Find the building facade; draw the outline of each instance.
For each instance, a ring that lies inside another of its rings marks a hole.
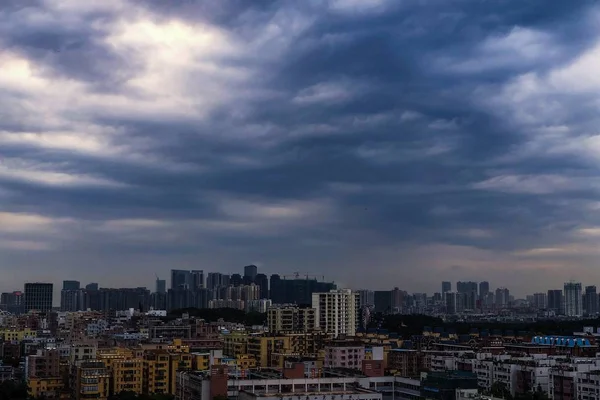
[[[335,337],[342,335],[354,336],[359,325],[360,321],[360,300],[357,293],[349,289],[338,289],[323,293],[314,293],[312,297],[312,306],[315,310],[316,316],[316,327],[330,333]]]

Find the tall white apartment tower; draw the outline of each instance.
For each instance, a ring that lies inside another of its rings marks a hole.
[[[312,306],[315,310],[316,317],[315,322],[316,327],[337,337],[341,335],[347,335],[354,336],[359,325],[360,321],[360,297],[358,293],[348,289],[338,289],[322,293],[313,293],[312,298]]]
[[[568,282],[564,284],[564,307],[566,316],[572,316],[579,317],[583,315],[582,294],[582,287],[581,283]]]

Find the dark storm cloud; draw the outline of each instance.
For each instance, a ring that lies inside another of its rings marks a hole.
[[[541,79],[590,50],[600,33],[587,18],[596,13],[593,2],[532,1],[486,2],[461,1],[379,2],[369,9],[339,1],[284,2],[114,1],[100,7],[59,9],[52,0],[19,8],[16,2],[2,3],[0,21],[20,20],[20,24],[2,24],[2,46],[35,66],[42,78],[65,82],[65,93],[83,93],[64,111],[52,111],[58,98],[34,83],[25,95],[15,87],[1,94],[0,147],[0,187],[7,191],[0,212],[38,215],[78,226],[77,234],[66,232],[61,246],[79,246],[76,253],[104,251],[125,258],[146,251],[172,259],[212,251],[209,256],[229,263],[233,258],[214,253],[230,247],[240,249],[240,257],[259,257],[292,269],[307,247],[328,266],[337,261],[357,270],[360,266],[347,264],[344,248],[371,248],[439,244],[508,253],[540,247],[554,247],[573,240],[573,233],[582,226],[600,225],[600,219],[583,211],[595,203],[600,190],[594,158],[572,156],[583,148],[553,150],[549,143],[566,139],[559,135],[536,135],[536,129],[565,125],[576,140],[584,141],[595,118],[589,95],[556,91],[547,95],[565,113],[548,122],[533,114],[534,122],[523,122],[502,96],[517,78],[533,73]],[[110,38],[132,19],[164,24],[179,21],[201,31],[208,25],[242,47],[236,52],[223,50],[216,33],[211,39],[218,54],[205,56],[218,71],[189,68],[177,76],[186,83],[183,88],[164,86],[159,94],[180,93],[186,99],[202,99],[208,85],[226,82],[219,92],[225,97],[181,116],[176,110],[151,113],[134,105],[149,98],[127,84],[152,69],[142,60],[153,51],[129,45],[127,54]],[[246,78],[231,86],[217,73],[229,71]],[[78,148],[72,137],[107,139]],[[35,98],[50,99],[40,110],[28,108]],[[47,145],[67,130],[64,147]],[[24,132],[49,136],[22,138]],[[28,221],[45,228],[46,222]],[[122,96],[97,99],[101,95]]]

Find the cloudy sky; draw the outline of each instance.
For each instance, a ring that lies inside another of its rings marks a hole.
[[[166,278],[170,268],[202,268],[206,271],[239,272],[245,264],[256,263],[264,273],[317,273],[346,286],[382,289],[397,286],[410,291],[438,291],[442,280],[489,280],[492,287],[507,286],[518,295],[560,286],[569,279],[600,285],[600,7],[596,1],[532,0],[305,0],[301,1],[187,0],[1,0],[0,5],[0,262],[2,291],[20,289],[26,280],[59,282],[69,278],[111,286],[152,286],[155,273]]]

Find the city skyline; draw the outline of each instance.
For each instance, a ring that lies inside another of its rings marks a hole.
[[[53,281],[62,276],[114,286],[152,285],[155,272],[164,278],[170,269],[232,272],[233,266],[253,263],[266,272],[323,274],[343,287],[382,289],[395,286],[431,293],[441,280],[487,280],[521,295],[572,280],[600,285],[600,230],[598,178],[600,136],[597,132],[600,81],[597,77],[600,36],[599,3],[543,0],[494,2],[403,2],[395,0],[249,1],[157,1],[5,0],[0,3],[0,264],[3,291],[14,290],[29,281]]]
[[[378,288],[341,286],[323,276],[295,273],[291,275],[279,274],[265,274],[254,263],[240,267],[240,273],[226,274],[215,271],[170,269],[170,280],[163,279],[156,273],[154,285],[109,286],[96,282],[86,283],[71,279],[61,280],[62,284],[38,281],[24,282],[24,289],[0,290],[3,295],[10,296],[17,293],[25,296],[27,285],[50,285],[53,299],[48,300],[54,306],[62,305],[66,301],[76,308],[75,304],[84,300],[74,300],[82,296],[74,293],[84,289],[93,291],[104,290],[133,290],[144,289],[149,295],[155,293],[167,296],[167,288],[169,293],[173,290],[183,290],[193,292],[200,288],[212,291],[225,287],[255,285],[260,288],[256,292],[256,299],[273,299],[273,279],[282,280],[312,280],[333,285],[326,288],[349,289],[358,292],[362,292],[375,304],[374,292],[397,292],[398,299],[390,300],[393,305],[402,302],[403,295],[416,296],[424,296],[424,301],[431,300],[436,302],[436,297],[443,302],[447,294],[454,296],[453,304],[459,302],[465,303],[460,307],[474,309],[486,305],[495,304],[505,306],[516,300],[528,302],[531,306],[564,312],[568,316],[582,316],[584,311],[592,311],[596,313],[600,308],[600,300],[596,285],[583,282],[570,281],[538,291],[531,291],[516,296],[508,287],[491,285],[489,281],[471,281],[463,280],[438,282],[438,289],[430,292],[413,291],[397,287]],[[286,291],[290,289],[278,290],[275,298],[286,299]],[[307,295],[327,286],[314,286]],[[274,304],[296,303],[295,300],[284,300]],[[64,297],[65,291],[72,292],[67,301]],[[215,294],[217,300],[221,294]],[[166,297],[160,302],[167,302]],[[458,295],[463,295],[459,301]],[[209,301],[210,296],[204,300]],[[391,294],[392,298],[397,295]]]

